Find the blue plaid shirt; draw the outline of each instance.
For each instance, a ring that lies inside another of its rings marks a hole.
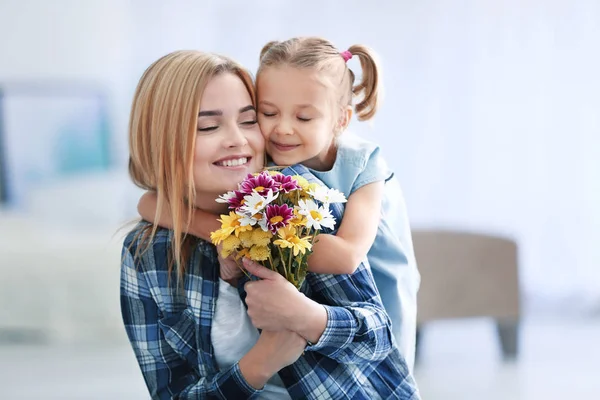
[[[239,399],[260,398],[261,390],[256,390],[245,381],[237,363],[224,370],[219,370],[214,357],[210,335],[218,292],[219,267],[214,246],[198,238],[189,257],[184,282],[178,282],[174,272],[169,277],[167,268],[173,231],[159,229],[146,252],[137,234],[149,224],[142,221],[124,240],[121,279],[121,308],[126,331],[153,399]],[[420,399],[415,382],[392,339],[389,319],[383,308],[368,265],[363,263],[353,275],[308,274],[302,290],[306,295],[326,308],[328,319],[326,329],[317,343],[307,347],[306,352],[292,365],[278,372],[292,399]],[[142,251],[138,258],[134,257],[138,248]]]

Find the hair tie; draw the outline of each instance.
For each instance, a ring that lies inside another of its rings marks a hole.
[[[353,56],[353,54],[349,51],[347,50],[340,53],[340,54],[344,60],[346,62],[352,58]]]

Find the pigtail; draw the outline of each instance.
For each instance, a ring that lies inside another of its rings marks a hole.
[[[362,73],[362,81],[352,88],[352,91],[355,96],[361,95],[361,100],[355,106],[355,110],[358,120],[363,121],[371,119],[375,114],[379,105],[380,89],[379,85],[380,71],[374,52],[367,47],[362,45],[353,45],[347,50],[354,56],[358,57],[361,65]]]

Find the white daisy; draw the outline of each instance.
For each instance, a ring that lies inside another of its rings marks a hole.
[[[236,196],[236,192],[234,191],[230,191],[225,194],[220,195],[216,200],[216,202],[221,203],[228,203],[230,199],[235,198]]]
[[[265,230],[265,232],[269,230],[268,226],[268,222],[266,217],[266,213],[264,213],[260,216],[262,217],[258,222],[259,225],[264,232]]]
[[[256,192],[244,196],[244,204],[241,208],[240,211],[246,215],[251,216],[258,214],[269,204],[277,198],[277,194],[274,195],[272,190],[269,190],[266,196],[262,196]]]
[[[258,213],[253,215],[243,214],[241,218],[239,220],[241,226],[249,226],[247,225],[253,226],[257,224],[262,217],[262,213]]]
[[[298,213],[307,217],[307,227],[317,230],[321,230],[323,226],[330,229],[333,229],[335,224],[335,220],[326,206],[319,206],[314,200],[299,200]]]
[[[308,193],[312,197],[326,205],[334,203],[343,203],[347,201],[343,193],[336,189],[332,188],[328,188],[324,186],[318,186],[315,190],[311,189]]]

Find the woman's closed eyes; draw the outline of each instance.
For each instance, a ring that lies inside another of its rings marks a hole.
[[[246,128],[251,127],[257,124],[258,122],[255,117],[254,119],[250,119],[241,122],[238,124]],[[218,125],[214,125],[198,128],[198,132],[211,132],[216,130],[221,126],[217,124]]]

